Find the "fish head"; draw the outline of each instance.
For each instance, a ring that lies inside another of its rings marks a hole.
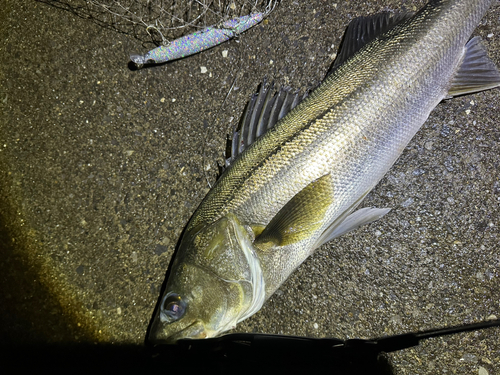
[[[241,224],[235,217],[231,215],[218,220],[212,224],[186,232],[182,239],[168,278],[165,290],[153,319],[148,340],[153,343],[173,343],[180,339],[189,338],[194,339],[214,337],[233,328],[239,322],[259,310],[265,300],[265,289],[260,265],[253,249],[251,232]]]

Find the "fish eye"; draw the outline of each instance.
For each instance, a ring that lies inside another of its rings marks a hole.
[[[180,319],[185,314],[187,305],[178,294],[171,292],[166,294],[162,302],[160,312],[160,320],[165,323],[171,323]]]

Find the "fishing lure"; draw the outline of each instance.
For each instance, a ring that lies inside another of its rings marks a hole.
[[[171,60],[180,59],[218,45],[233,38],[261,22],[266,15],[273,9],[268,8],[264,13],[257,12],[225,21],[218,25],[208,27],[204,29],[174,40],[165,46],[160,46],[150,51],[144,55],[131,55],[130,59],[139,67],[145,64],[154,64],[166,62]]]

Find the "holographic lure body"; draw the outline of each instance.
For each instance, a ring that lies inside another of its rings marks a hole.
[[[143,55],[131,55],[130,59],[137,65],[162,63],[172,60],[183,58],[215,46],[233,38],[252,27],[261,22],[267,13],[256,12],[248,15],[232,19],[215,26],[211,26],[199,31],[177,39],[165,46],[161,46],[154,49]]]

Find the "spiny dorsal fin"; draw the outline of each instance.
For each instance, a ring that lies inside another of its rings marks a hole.
[[[254,243],[258,247],[264,251],[276,246],[284,246],[295,243],[307,238],[316,230],[323,225],[326,213],[333,201],[333,186],[330,173],[312,182],[292,198],[276,215],[257,238]]]
[[[500,75],[495,65],[487,55],[486,50],[481,42],[481,37],[474,37],[466,44],[465,49],[464,58],[451,82],[451,86],[448,92],[448,97],[478,92],[500,86]]]
[[[381,13],[370,16],[355,18],[348,26],[343,38],[341,45],[341,47],[336,59],[327,74],[328,77],[334,70],[357,52],[364,46],[370,42],[402,21],[411,17],[414,13]]]
[[[307,93],[301,96],[296,91],[294,94],[290,88],[281,87],[277,93],[273,92],[273,84],[267,85],[265,81],[261,84],[259,92],[253,95],[248,103],[241,120],[239,130],[235,131],[232,138],[231,151],[231,155],[226,161],[226,165],[231,164],[235,159],[240,154],[267,131],[271,128],[283,117],[306,97]]]

